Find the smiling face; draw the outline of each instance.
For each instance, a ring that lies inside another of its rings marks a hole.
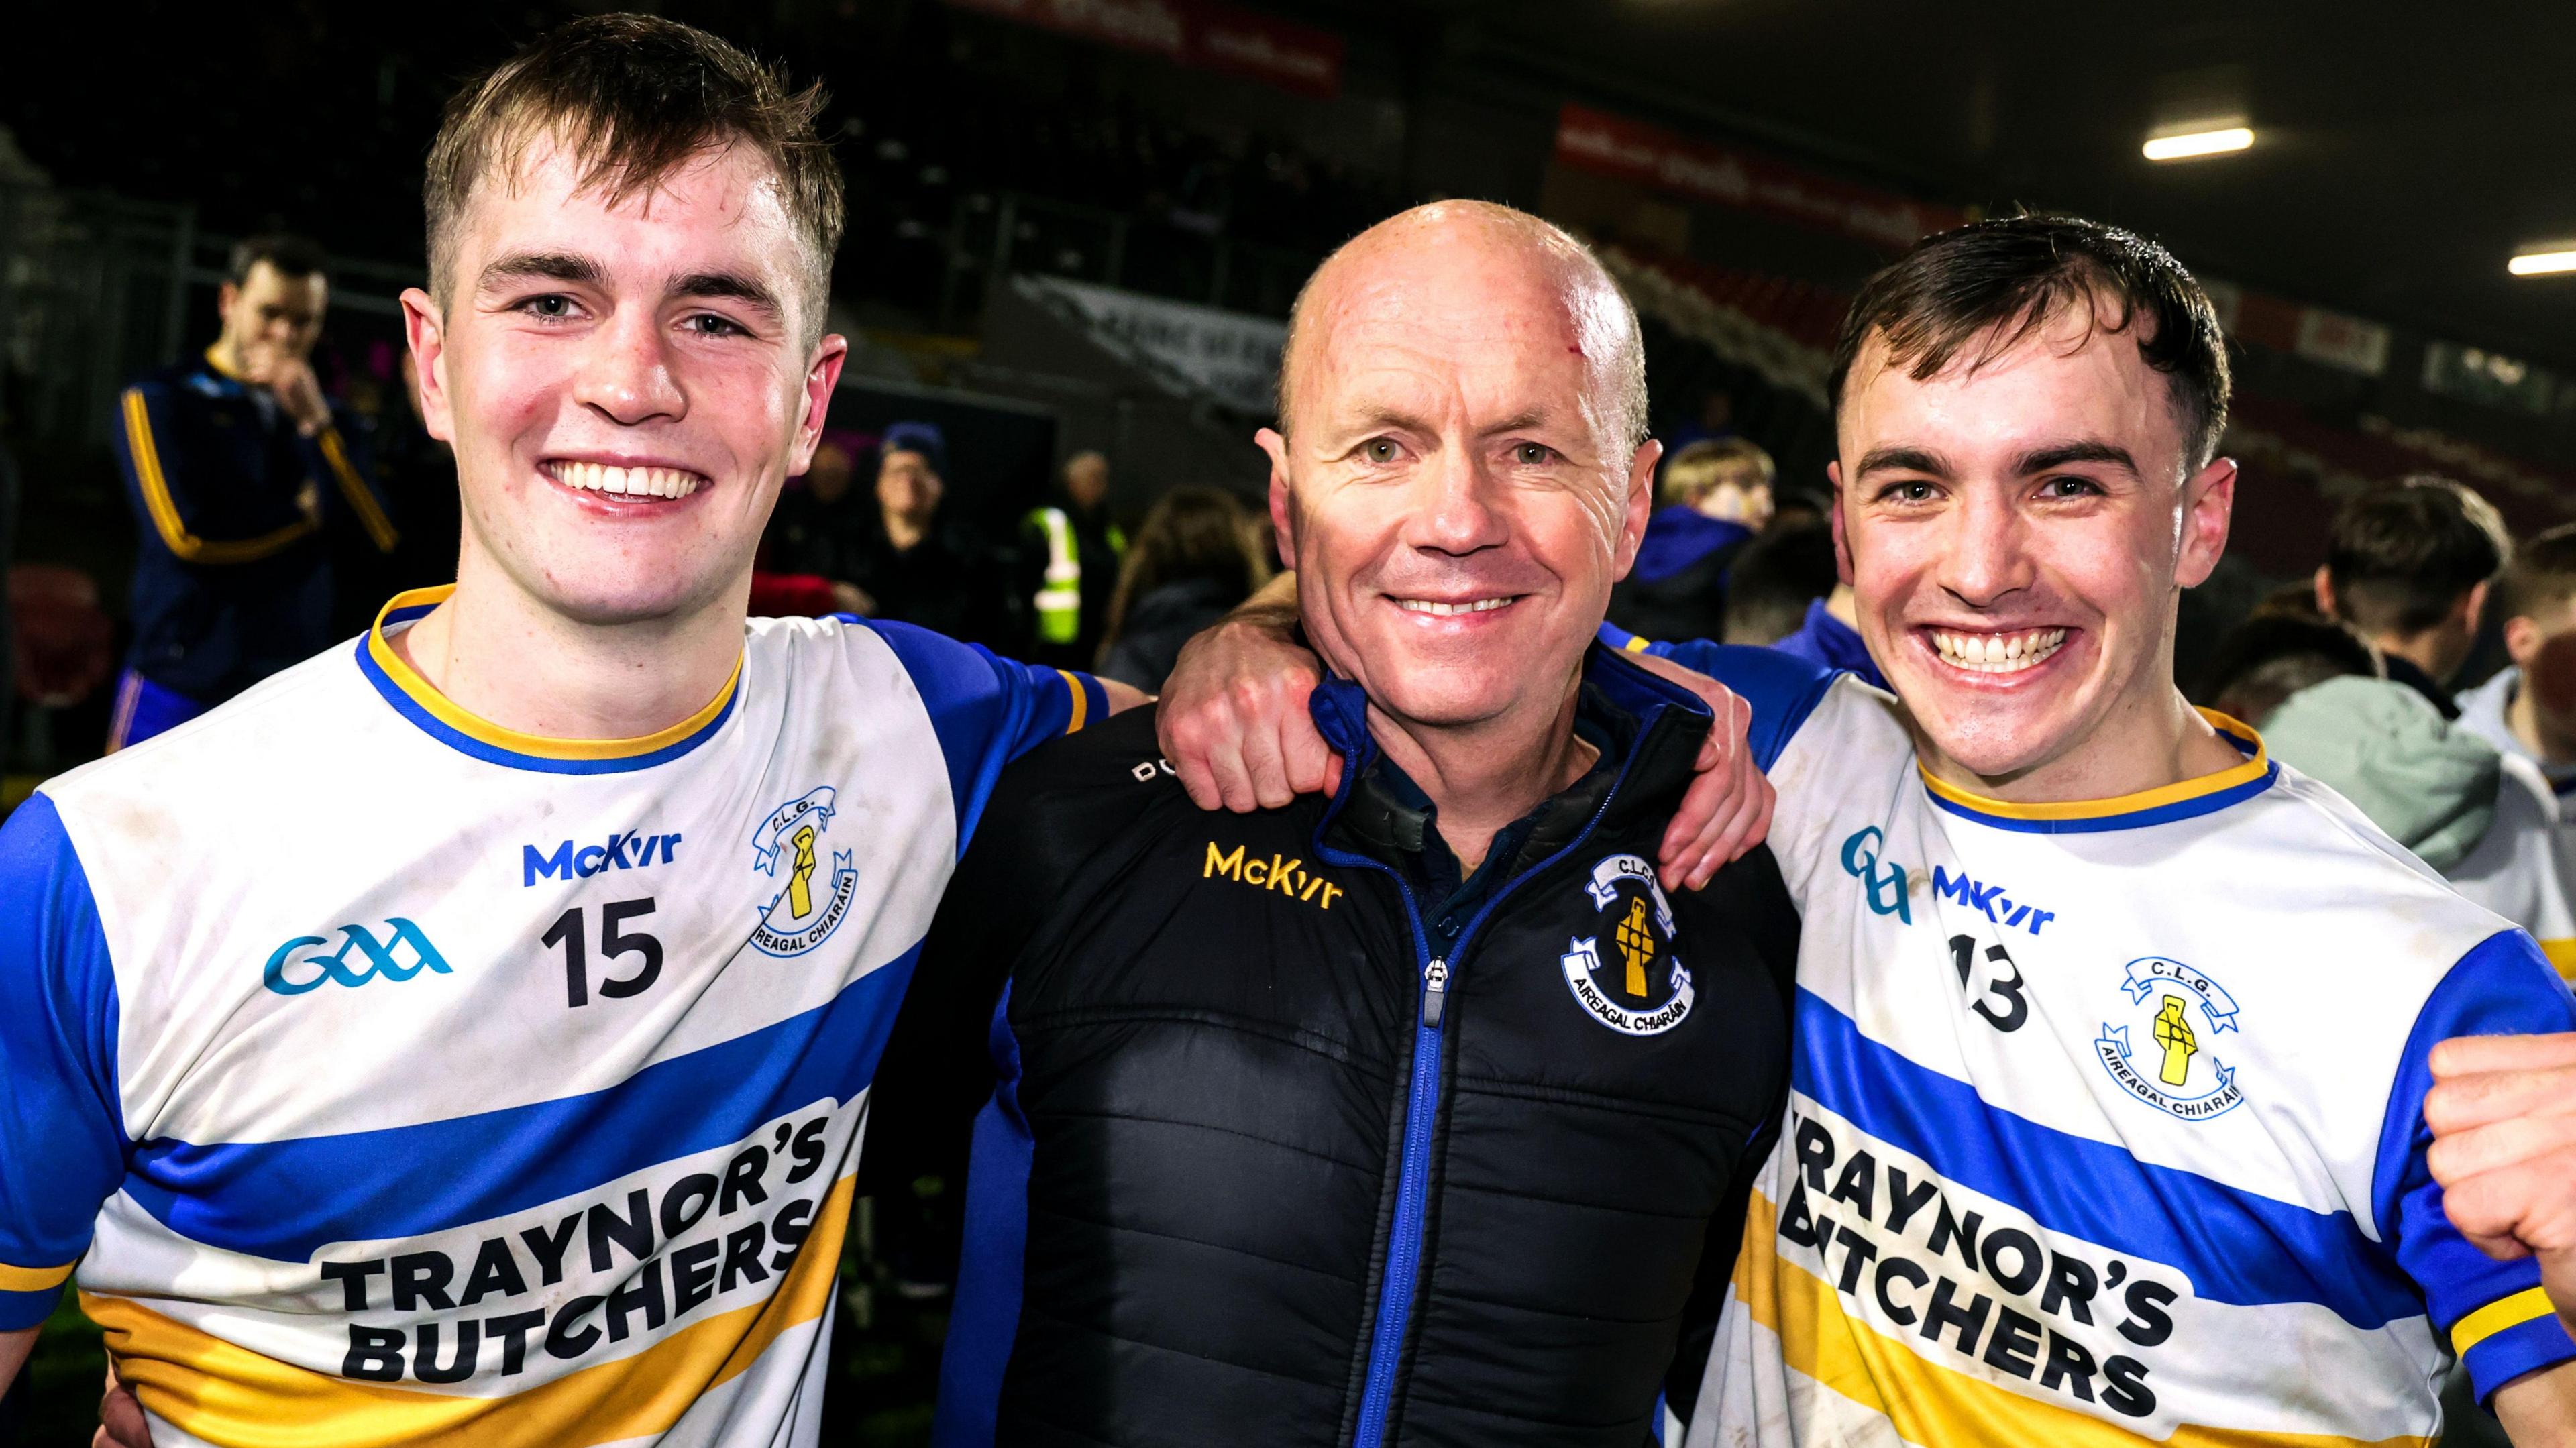
[[[1637,443],[1620,398],[1622,347],[1634,348],[1633,325],[1607,277],[1498,208],[1427,207],[1382,225],[1329,262],[1304,299],[1288,369],[1287,434],[1260,434],[1272,461],[1272,509],[1284,558],[1298,570],[1300,606],[1310,638],[1329,665],[1360,683],[1378,709],[1412,725],[1466,729],[1565,706],[1583,651],[1601,623],[1611,585],[1631,566],[1647,514],[1657,445]]]
[[[531,146],[514,184],[479,183],[457,229],[446,297],[404,294],[427,430],[454,445],[467,526],[461,578],[496,571],[549,611],[592,625],[667,619],[745,603],[753,552],[782,482],[810,462],[845,347],[838,336],[808,342],[806,254],[778,198],[776,172],[748,147],[704,151],[654,188],[621,200],[581,183],[581,166],[550,143]]]
[[[2205,580],[2224,548],[2235,468],[2223,459],[2195,470],[2167,379],[2144,363],[2134,334],[2111,331],[2070,307],[1992,359],[1972,346],[1930,379],[1914,379],[1874,334],[1856,355],[1838,417],[1835,534],[1845,579],[1855,588],[1860,631],[1917,725],[1936,774],[2013,798],[2078,798],[2134,773],[2112,757],[2171,731],[2161,725],[2179,706],[2171,672],[2177,590]]]

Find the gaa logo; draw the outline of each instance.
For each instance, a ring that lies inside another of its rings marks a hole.
[[[1636,1036],[1658,1035],[1678,1025],[1689,1014],[1696,993],[1691,974],[1671,951],[1677,924],[1649,862],[1631,853],[1606,857],[1597,864],[1584,888],[1608,923],[1608,950],[1602,949],[1600,936],[1572,938],[1560,962],[1570,991],[1588,1015],[1613,1030]]]
[[[329,943],[325,937],[301,936],[280,945],[267,960],[262,976],[267,990],[283,995],[301,995],[328,981],[355,988],[380,978],[398,982],[410,980],[424,969],[446,975],[453,971],[414,921],[394,916],[385,922],[392,935],[390,941],[379,941],[369,929],[352,923],[339,926],[344,938],[335,952],[290,959],[299,950]],[[362,969],[353,969],[350,961],[353,951],[364,964]],[[395,952],[402,947],[408,947],[410,960],[402,960]]]

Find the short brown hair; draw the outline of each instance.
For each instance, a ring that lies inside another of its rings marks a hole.
[[[2195,470],[2212,460],[2224,431],[2230,393],[2230,369],[2216,312],[2199,284],[2164,247],[2123,229],[2068,215],[2026,214],[1977,222],[1925,238],[1865,283],[1842,324],[1829,381],[1829,398],[1838,411],[1851,367],[1870,336],[1883,337],[1891,365],[1908,365],[1912,378],[1928,381],[1983,337],[1978,363],[2000,355],[2071,306],[2113,303],[2118,312],[2105,329],[2135,335],[2144,363],[2166,377],[2183,434],[2185,462]]]
[[[552,136],[582,162],[582,187],[605,187],[612,202],[650,191],[705,150],[738,144],[756,149],[778,172],[782,205],[808,247],[807,331],[818,337],[828,297],[830,266],[845,223],[842,177],[829,149],[816,134],[815,119],[827,100],[819,86],[793,91],[782,74],[707,31],[655,16],[615,13],[576,19],[549,33],[452,97],[427,160],[424,195],[432,291],[444,300],[451,283],[455,232],[475,187],[493,175],[514,173],[532,142]]]
[[[2502,574],[2497,618],[2536,617],[2543,611],[2576,600],[2576,524],[2563,524],[2531,537],[2518,548]]]
[[[1659,501],[1668,504],[1694,504],[1724,480],[1730,466],[1750,465],[1759,475],[1758,484],[1768,488],[1776,479],[1776,463],[1769,453],[1750,439],[1739,437],[1700,439],[1681,448],[1664,463],[1659,482]]]
[[[2359,495],[2343,506],[2331,526],[2326,565],[2337,611],[2343,620],[2370,634],[2415,635],[2440,624],[2472,589],[2495,578],[2512,553],[2501,515],[2484,498],[2458,482],[2433,474],[2414,474]]]

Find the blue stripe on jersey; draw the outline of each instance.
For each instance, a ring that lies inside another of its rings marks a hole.
[[[1034,1136],[1016,1097],[1022,1071],[1019,1043],[1009,1023],[1010,984],[1006,981],[988,1032],[988,1048],[999,1079],[992,1096],[976,1115],[972,1133],[962,1252],[952,1314],[943,1346],[931,1443],[934,1448],[991,1448],[997,1433],[998,1403],[1024,1303],[1029,1180],[1034,1158]]]
[[[948,767],[957,823],[957,851],[962,856],[1000,772],[1012,759],[1105,713],[1105,691],[1089,676],[1003,660],[980,645],[968,645],[911,625],[872,620],[867,623],[890,647],[919,692]]]
[[[1753,714],[1747,737],[1759,768],[1770,769],[1798,730],[1842,672],[1776,649],[1695,641],[1650,644],[1646,651],[1713,678],[1747,701]],[[1615,650],[1630,636],[1604,625],[1599,638]]]
[[[617,1085],[589,1094],[403,1127],[275,1142],[201,1145],[162,1139],[141,1146],[123,1189],[166,1227],[198,1243],[277,1260],[303,1263],[325,1244],[416,1236],[491,1219],[584,1191],[659,1162],[736,1143],[768,1120],[826,1098],[845,1103],[870,1082],[919,953],[919,946],[849,985],[830,1003],[725,1042],[647,1066]]]
[[[84,868],[49,797],[40,792],[23,802],[0,830],[0,1001],[0,1184],[0,1265],[39,1282],[86,1252],[99,1204],[113,1193],[124,1170],[125,1136],[119,1087],[117,1048],[120,1008],[112,962]],[[0,1291],[0,1332],[33,1327],[48,1317],[61,1290],[59,1282],[27,1290]]]
[[[2451,969],[2426,999],[2400,1058],[2389,1098],[2373,1177],[2373,1206],[2384,1238],[2394,1242],[2398,1261],[2423,1288],[2433,1320],[2447,1333],[2468,1314],[2540,1285],[2536,1259],[2500,1262],[2486,1256],[2457,1231],[2442,1208],[2442,1189],[2425,1163],[2432,1136],[2422,1117],[2423,1100],[2432,1083],[2428,1057],[2436,1042],[2453,1036],[2566,1032],[2576,1028],[2576,999],[2533,941],[2520,930],[2504,930],[2480,943]],[[2544,1308],[2535,1319],[2496,1332],[2471,1347],[2463,1359],[2480,1403],[2511,1377],[2576,1357],[2576,1344]]]
[[[2258,777],[2233,787],[2145,809],[2104,815],[2048,819],[2018,817],[1982,811],[1927,789],[1931,802],[1950,813],[2000,830],[2041,834],[2077,834],[2131,829],[2193,818],[2221,810],[2257,796],[2274,785],[2280,777],[2277,762]]]
[[[2349,1213],[2320,1211],[2234,1188],[2189,1171],[2142,1162],[2120,1146],[2055,1130],[1986,1103],[1968,1084],[1922,1066],[1863,1034],[1849,1017],[1809,991],[1799,990],[1795,1086],[1866,1133],[1925,1160],[1951,1182],[2020,1208],[2046,1228],[2176,1268],[2188,1276],[2198,1297],[2236,1305],[2316,1303],[2365,1330],[2424,1313],[2424,1303],[2385,1248],[2367,1239]]]
[[[594,759],[559,758],[500,747],[469,735],[438,718],[390,677],[372,655],[369,636],[360,638],[354,651],[361,672],[392,708],[413,725],[452,748],[479,760],[530,771],[582,775],[629,772],[651,768],[687,754],[722,729],[744,693],[739,680],[730,688],[723,707],[707,723],[680,740],[647,753]],[[434,609],[434,604],[388,611],[377,627],[412,621]]]

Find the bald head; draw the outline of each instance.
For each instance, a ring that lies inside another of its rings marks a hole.
[[[1559,333],[1555,340],[1587,363],[1578,406],[1600,431],[1605,453],[1636,447],[1646,436],[1645,364],[1638,324],[1632,306],[1586,245],[1559,227],[1511,207],[1480,201],[1441,201],[1412,208],[1369,228],[1327,258],[1303,287],[1292,310],[1279,383],[1278,415],[1282,433],[1292,431],[1312,372],[1348,364],[1344,354],[1384,328],[1430,327],[1443,330],[1489,327],[1499,315],[1514,325]]]

